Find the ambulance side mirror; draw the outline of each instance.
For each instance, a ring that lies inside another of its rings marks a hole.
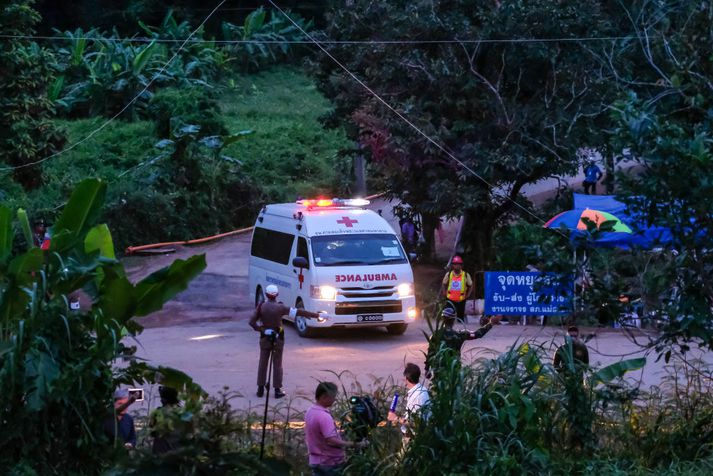
[[[410,261],[414,261],[419,256],[415,253],[413,252],[409,252],[411,253],[408,253],[409,259]]]
[[[305,269],[303,268],[308,268],[309,266],[307,259],[303,257],[299,256],[294,258],[293,257],[292,264],[294,267]]]

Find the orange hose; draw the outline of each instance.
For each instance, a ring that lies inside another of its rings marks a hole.
[[[248,227],[224,233],[206,237],[191,240],[168,242],[158,243],[136,246],[130,246],[126,248],[125,253],[129,255],[139,251],[177,245],[188,245],[199,244],[208,242],[226,237],[251,231],[254,227]],[[381,191],[381,193],[375,194],[365,197],[365,199],[369,200],[380,197],[386,193]]]

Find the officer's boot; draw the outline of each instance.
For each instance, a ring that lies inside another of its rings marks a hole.
[[[282,398],[286,396],[286,393],[281,389],[283,388],[275,388],[275,398],[277,399]]]
[[[266,385],[264,386],[258,386],[257,392],[256,395],[258,397],[262,397],[264,396],[264,392],[267,387]]]

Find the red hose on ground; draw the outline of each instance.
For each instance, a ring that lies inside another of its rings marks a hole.
[[[204,243],[223,238],[229,236],[236,235],[250,231],[254,228],[252,227],[248,227],[224,233],[206,237],[191,240],[168,242],[158,243],[136,246],[130,246],[126,248],[125,253],[128,255],[144,250],[160,248],[168,246],[183,245],[191,245]],[[377,198],[385,194],[384,192],[365,197],[365,199],[370,200]]]

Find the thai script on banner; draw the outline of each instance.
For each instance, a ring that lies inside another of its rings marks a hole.
[[[484,310],[485,314],[519,315],[553,315],[570,313],[571,309],[572,282],[563,278],[555,273],[535,272],[507,272],[495,271],[485,273],[485,295]]]

